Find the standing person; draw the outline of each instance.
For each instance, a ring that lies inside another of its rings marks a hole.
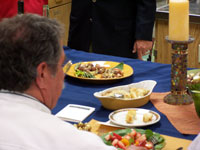
[[[74,49],[88,51],[92,47],[92,52],[111,55],[142,59],[142,56],[149,52],[152,47],[152,34],[155,17],[156,7],[156,0],[72,0],[72,7],[70,19],[70,26],[68,44],[69,47]]]
[[[26,14],[24,15],[18,15],[13,18],[5,19],[0,22],[0,66],[1,70],[0,77],[0,115],[0,150],[115,150],[115,148],[104,144],[100,137],[87,131],[81,131],[77,129],[72,125],[63,121],[51,114],[51,109],[54,108],[61,93],[63,85],[64,77],[62,66],[65,59],[65,55],[62,46],[62,37],[63,29],[56,21],[37,15]]]

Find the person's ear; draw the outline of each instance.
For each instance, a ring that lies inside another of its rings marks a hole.
[[[48,68],[48,64],[47,66],[46,62],[43,62],[39,64],[37,68],[37,73],[36,82],[37,86],[41,89],[43,89],[47,88],[47,83],[48,81],[47,80],[49,71]]]

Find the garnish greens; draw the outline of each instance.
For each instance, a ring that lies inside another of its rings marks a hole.
[[[75,75],[78,77],[93,78],[94,78],[96,77],[89,72],[83,71],[82,71],[78,69],[76,70],[75,71]]]
[[[200,91],[200,83],[195,83],[193,84],[189,84],[187,85],[190,90],[195,90]]]
[[[80,63],[79,63],[75,66],[74,70],[75,68],[75,76],[78,77],[92,78],[94,78],[96,77],[89,72],[79,70],[78,67],[82,64]]]
[[[114,68],[112,69],[117,68],[121,70],[123,70],[124,63],[122,61],[121,63],[114,67]]]

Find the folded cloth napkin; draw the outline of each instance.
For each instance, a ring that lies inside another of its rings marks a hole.
[[[198,134],[200,131],[200,119],[197,115],[196,113],[194,104],[186,105],[172,105],[164,103],[163,99],[169,92],[165,93],[152,93],[150,99],[153,104],[157,109],[157,110],[166,115],[168,119],[171,123],[180,133],[185,134]]]

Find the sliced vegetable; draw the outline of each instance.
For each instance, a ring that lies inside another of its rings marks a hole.
[[[131,137],[134,138],[136,137],[137,133],[134,129],[133,129],[130,134]]]
[[[146,142],[147,139],[145,134],[142,135],[136,139],[135,144],[137,146],[145,146]]]
[[[146,142],[145,147],[148,149],[153,149],[154,146],[152,142]]]
[[[126,150],[126,146],[122,143],[124,142],[118,141],[118,147],[124,150]]]
[[[129,146],[130,144],[129,140],[125,138],[122,138],[121,141],[125,146]]]
[[[118,139],[114,139],[112,142],[113,147],[114,146],[117,146],[119,140]]]
[[[115,133],[113,133],[113,136],[119,140],[123,139],[122,138],[121,136]]]

